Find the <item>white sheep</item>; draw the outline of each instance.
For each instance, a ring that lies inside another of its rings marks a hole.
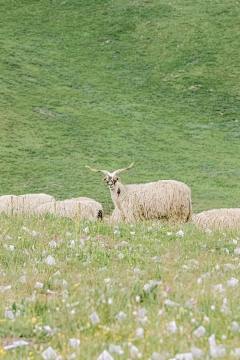
[[[89,220],[96,221],[103,218],[104,214],[102,205],[94,200],[89,198],[80,197],[78,198],[74,198],[69,200],[59,201],[44,204],[35,209],[33,212],[39,215],[44,215],[48,213],[58,216],[63,216],[75,219],[75,218],[84,219],[84,218]]]
[[[3,212],[7,214],[7,215],[18,214],[18,215],[23,213],[27,214],[31,213],[34,209],[43,204],[48,202],[52,202],[55,201],[54,197],[46,194],[40,193],[42,194],[28,194],[16,196],[14,195],[5,195],[0,197],[0,214]]]
[[[214,209],[206,211],[204,211],[198,214],[194,214],[193,216],[193,220],[194,224],[198,227],[211,228],[209,229],[216,228],[240,228],[240,208],[222,208],[220,209]]]
[[[105,174],[104,181],[105,179],[110,190],[112,199],[115,207],[112,218],[115,222],[119,222],[123,221],[130,222],[147,219],[145,220],[159,219],[165,221],[173,220],[171,221],[185,222],[191,219],[192,210],[191,197],[191,190],[186,184],[172,180],[163,180],[144,184],[124,185],[120,183],[119,173],[123,171],[128,170],[133,167],[133,162],[128,168],[116,170],[112,173],[105,170],[96,170],[86,166],[88,168],[94,172],[102,172]]]

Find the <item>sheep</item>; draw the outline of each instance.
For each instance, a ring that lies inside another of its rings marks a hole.
[[[0,214],[3,212],[7,214],[8,215],[18,214],[18,215],[22,213],[28,214],[32,212],[35,208],[45,203],[55,201],[54,197],[46,194],[40,193],[42,194],[28,194],[16,196],[14,195],[5,195],[0,197]]]
[[[240,228],[240,208],[223,208],[219,209],[214,209],[206,211],[204,211],[198,214],[194,214],[193,217],[193,222],[197,227],[214,228]]]
[[[33,212],[39,215],[43,215],[47,213],[53,214],[59,216],[63,216],[68,217],[74,219],[78,217],[82,219],[85,218],[89,220],[96,221],[103,218],[104,214],[103,208],[101,204],[92,199],[88,198],[78,197],[80,198],[76,198],[68,200],[52,202],[44,204],[35,209]]]
[[[123,221],[128,222],[134,222],[138,220],[147,220],[158,219],[166,221],[174,221],[185,222],[191,219],[192,212],[191,195],[191,190],[186,184],[172,180],[162,180],[145,184],[123,185],[120,181],[118,174],[123,171],[131,169],[134,163],[134,161],[130,166],[124,169],[120,169],[116,170],[112,173],[106,170],[96,170],[87,166],[85,167],[94,172],[103,172],[105,176],[102,181],[106,180],[108,186],[110,190],[112,200],[115,206],[112,216],[112,220],[119,222]]]

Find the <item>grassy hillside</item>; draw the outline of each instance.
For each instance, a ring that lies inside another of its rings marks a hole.
[[[212,2],[187,0],[168,2],[161,0],[136,1],[122,0],[118,1],[68,0],[63,1],[31,0],[1,0],[0,35],[0,127],[0,195],[39,192],[46,192],[60,199],[76,196],[89,196],[103,203],[108,211],[112,205],[109,192],[100,175],[91,173],[84,165],[110,170],[126,166],[136,159],[135,167],[122,175],[123,183],[135,183],[165,179],[173,179],[186,182],[191,188],[195,211],[219,207],[240,207],[239,175],[240,171],[240,115],[239,16],[240,6],[237,1],[219,0]]]

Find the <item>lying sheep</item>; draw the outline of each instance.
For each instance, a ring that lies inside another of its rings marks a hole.
[[[94,200],[87,198],[80,198],[82,197],[68,200],[52,202],[44,204],[35,209],[33,212],[39,215],[44,215],[47,213],[53,214],[59,216],[63,216],[75,219],[76,217],[81,219],[85,218],[89,220],[96,221],[103,218],[104,214],[102,205]]]
[[[46,203],[55,201],[54,197],[46,194],[40,193],[42,194],[28,194],[16,196],[14,195],[5,195],[0,197],[0,214],[3,212],[7,214],[7,215],[18,214],[18,215],[23,213],[27,214],[31,213],[34,209],[43,204]]]
[[[220,209],[214,209],[207,211],[202,212],[198,214],[194,214],[193,217],[193,221],[196,226],[200,227],[211,228],[209,229],[216,228],[240,228],[240,208],[233,208],[225,209],[227,208],[224,208]]]
[[[118,174],[123,171],[128,170],[133,167],[133,162],[128,168],[115,170],[112,174],[105,170],[96,170],[86,166],[89,169],[94,172],[102,172],[105,174],[104,181],[105,179],[110,190],[112,199],[114,203],[115,207],[112,217],[112,221],[119,222],[123,221],[130,222],[141,220],[160,219],[166,221],[173,220],[171,221],[185,222],[191,219],[192,210],[191,199],[191,190],[186,184],[172,180],[164,180],[145,184],[125,185],[121,184]]]

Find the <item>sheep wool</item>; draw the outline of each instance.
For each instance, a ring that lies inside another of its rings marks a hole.
[[[35,209],[35,213],[39,215],[44,215],[48,213],[58,216],[68,217],[73,219],[77,218],[82,219],[84,218],[89,220],[96,221],[103,218],[104,214],[102,205],[94,200],[87,198],[83,198],[79,198],[71,199],[70,200],[58,201],[44,204]]]
[[[7,214],[7,215],[22,214],[22,213],[29,214],[36,208],[42,204],[55,201],[54,197],[43,193],[39,194],[28,194],[16,196],[14,195],[5,195],[0,197],[0,214],[3,212]]]
[[[132,222],[140,220],[147,220],[158,219],[164,221],[185,222],[191,220],[192,213],[191,194],[190,188],[184,183],[172,180],[161,180],[161,181],[144,184],[128,185],[123,185],[119,183],[116,191],[111,191],[111,196],[117,210],[112,213],[116,220],[121,221],[124,219],[128,222]]]
[[[240,228],[240,208],[224,208],[220,209],[214,209],[207,211],[202,212],[198,214],[194,214],[193,217],[193,223],[198,227],[211,228],[209,229],[216,228]]]

